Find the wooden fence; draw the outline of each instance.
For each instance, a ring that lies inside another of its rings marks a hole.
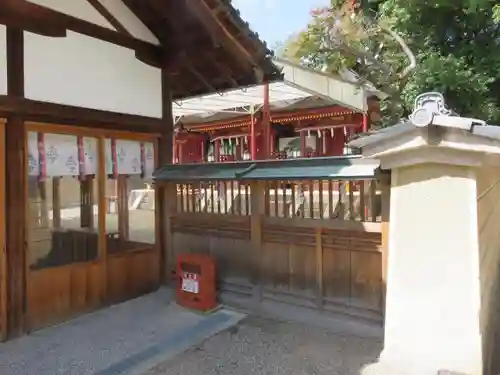
[[[384,186],[372,179],[360,181],[349,180],[333,181],[221,181],[190,183],[167,183],[167,192],[177,197],[168,208],[166,237],[170,272],[174,272],[175,256],[182,252],[209,253],[217,260],[219,288],[224,291],[261,300],[270,300],[323,310],[342,313],[381,322],[384,304],[384,254],[382,247]]]

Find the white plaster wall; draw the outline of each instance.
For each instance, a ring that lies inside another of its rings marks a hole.
[[[161,70],[148,66],[135,58],[134,51],[102,41],[68,31],[67,38],[49,38],[25,32],[25,96],[30,99],[95,109],[161,118]]]
[[[6,29],[4,25],[0,25],[0,95],[4,95],[7,94],[7,63],[6,42]]]
[[[46,7],[51,9],[101,26],[109,28],[114,30],[111,24],[86,0],[28,0],[29,2]]]
[[[477,199],[478,211],[478,231],[479,237],[481,297],[481,326],[483,345],[485,374],[497,374],[500,369],[500,359],[498,355],[500,348],[500,298],[498,291],[500,280],[500,232],[499,228],[500,218],[500,168],[481,168],[477,174],[477,185],[478,195]]]
[[[118,21],[131,35],[138,39],[158,45],[160,44],[158,39],[155,36],[129,8],[120,0],[98,0]]]
[[[480,312],[479,257],[476,200],[476,179],[472,168],[435,163],[400,168],[392,170],[388,271],[388,284],[386,306],[384,350],[381,357],[385,362],[398,364],[410,373],[435,374],[441,369],[470,374],[482,374],[482,354],[479,316]]]

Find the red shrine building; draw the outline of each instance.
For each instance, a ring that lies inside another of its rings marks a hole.
[[[276,64],[281,67],[284,75],[284,81],[261,85],[174,102],[173,109],[176,125],[174,148],[174,163],[180,164],[268,159],[278,158],[282,159],[304,157],[338,156],[351,153],[346,144],[355,133],[365,132],[379,120],[379,101],[384,96],[372,87],[359,85],[351,72],[343,72],[342,75],[334,76],[313,71],[283,60],[275,60]]]

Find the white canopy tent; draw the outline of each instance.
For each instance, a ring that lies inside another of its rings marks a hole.
[[[338,76],[317,72],[287,61],[275,59],[275,64],[281,67],[284,75],[284,81],[269,83],[269,103],[272,108],[284,108],[302,100],[313,97],[321,98],[332,104],[337,104],[350,109],[361,112],[367,112],[367,97],[379,94],[367,86],[360,86],[354,82],[345,80]],[[236,115],[244,113],[254,113],[264,105],[266,86],[261,85],[198,97],[194,97],[174,102],[173,107],[173,115],[176,120],[181,118],[185,120],[191,117],[205,119],[219,113],[232,113]]]

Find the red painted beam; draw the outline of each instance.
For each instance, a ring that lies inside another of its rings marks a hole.
[[[347,114],[352,114],[356,112],[346,108],[336,105],[330,106],[315,108],[300,109],[287,111],[283,111],[275,112],[271,114],[271,122],[286,122],[290,117],[313,116],[329,115],[334,116],[341,116]]]
[[[301,116],[311,116],[332,113],[356,113],[339,105],[331,105],[333,106],[328,106],[316,108],[297,109],[285,111],[278,111],[270,112],[270,119],[272,122],[281,120],[285,123],[288,117]],[[248,115],[240,115],[242,116],[234,117],[229,119],[198,123],[184,123],[185,128],[193,130],[199,128],[203,128],[223,126],[240,126],[250,125]]]

